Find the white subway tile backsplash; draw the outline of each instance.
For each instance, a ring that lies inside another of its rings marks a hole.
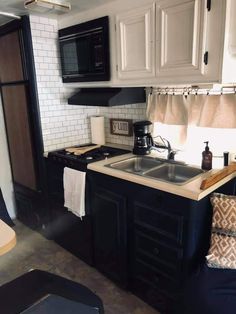
[[[32,29],[32,35],[35,36],[40,36],[40,30],[34,29]]]
[[[40,16],[39,19],[39,23],[48,25],[49,23],[49,18],[43,17]]]
[[[39,23],[39,18],[41,18],[37,15],[32,14],[30,17],[30,19],[31,23],[34,22],[34,24],[31,24],[31,27],[31,28],[35,26],[35,24],[35,23]]]
[[[54,32],[54,29],[53,25],[47,24],[45,26],[45,31],[50,32]]]
[[[48,69],[48,64],[44,63],[40,63],[38,64],[40,69]]]
[[[36,23],[34,27],[34,29],[41,31],[44,31],[45,27],[44,28],[44,24]]]

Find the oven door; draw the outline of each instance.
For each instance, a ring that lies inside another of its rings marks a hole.
[[[47,158],[45,159],[47,170],[47,177],[48,195],[50,206],[50,212],[51,222],[50,226],[51,234],[50,238],[67,250],[87,263],[93,265],[92,235],[92,225],[89,207],[90,207],[89,201],[90,185],[86,177],[86,193],[85,197],[86,207],[86,216],[84,216],[82,220],[72,213],[68,211],[68,209],[64,207],[64,196],[63,179],[64,165]]]

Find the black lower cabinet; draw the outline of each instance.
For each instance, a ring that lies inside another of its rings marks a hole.
[[[16,205],[17,211],[17,218],[23,223],[27,226],[34,230],[39,232],[47,238],[50,238],[51,231],[50,226],[50,221],[51,219],[49,207],[48,200],[46,196],[43,193],[31,190],[16,184],[14,184],[15,196]]]
[[[87,174],[91,183],[91,213],[93,221],[94,254],[95,258],[95,267],[110,278],[126,287],[138,296],[164,314],[183,314],[181,305],[184,297],[183,293],[186,280],[197,268],[199,263],[203,262],[209,248],[212,213],[209,196],[199,201],[196,201],[147,187],[89,170]],[[236,183],[232,181],[216,191],[233,194]]]
[[[46,160],[47,167],[48,197],[50,205],[50,227],[52,238],[63,247],[89,264],[94,266],[100,271],[120,286],[129,290],[155,308],[163,314],[183,314],[182,305],[184,297],[185,282],[196,270],[200,263],[204,262],[210,243],[212,212],[209,195],[197,202],[186,198],[89,170],[86,175],[86,210],[87,214],[82,220],[70,212],[64,207],[63,186],[63,174],[64,166],[54,161]],[[226,194],[235,194],[235,181],[233,180],[216,190]],[[37,226],[44,222],[37,214],[33,212],[33,218],[23,214],[22,219],[29,220]],[[19,192],[16,200],[21,203],[23,213],[24,203],[24,199]]]
[[[49,160],[46,158],[45,160],[47,168],[47,175],[48,195],[50,211],[50,229],[51,233],[50,235],[53,240],[64,248],[90,265],[93,265],[93,254],[92,231],[92,221],[91,216],[89,213],[89,197],[88,197],[90,186],[88,179],[86,183],[86,209],[87,215],[81,219],[72,213],[68,211],[68,209],[64,207],[64,197],[63,178],[64,166],[54,161]]]
[[[93,181],[93,187],[92,191],[91,204],[93,224],[94,252],[95,266],[99,270],[113,280],[123,286],[127,286],[127,233],[126,229],[127,223],[127,201],[125,197],[115,192],[111,192],[106,187],[102,188],[99,187],[98,182]]]
[[[188,208],[191,212],[191,206],[186,199],[175,200],[169,204],[169,194],[159,191],[152,191],[150,190],[145,192],[149,201],[142,200],[132,197],[130,203],[130,209],[133,215],[133,227],[131,235],[132,246],[131,261],[131,276],[130,287],[133,293],[134,293],[156,308],[162,313],[176,313],[177,306],[181,301],[181,290],[183,286],[184,279],[187,275],[187,271],[190,267],[189,261],[194,258],[187,250],[187,244],[185,239],[187,234],[187,224],[192,224],[188,211],[183,209]],[[153,197],[156,198],[156,202],[149,202]]]

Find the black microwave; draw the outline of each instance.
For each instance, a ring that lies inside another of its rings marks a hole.
[[[63,82],[78,82],[101,81],[109,81],[110,79],[109,33],[109,21],[108,16],[107,16],[72,26],[59,30],[59,42],[61,62],[62,76]]]

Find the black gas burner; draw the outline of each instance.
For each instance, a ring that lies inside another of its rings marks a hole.
[[[66,149],[57,150],[55,151],[49,152],[48,157],[51,160],[61,163],[66,166],[72,168],[83,171],[86,171],[87,167],[87,164],[97,161],[109,158],[128,153],[131,151],[122,149],[106,146],[102,146],[94,149],[83,154],[77,155],[73,153],[66,151]],[[76,146],[78,147],[89,146],[91,145],[84,145],[82,146]],[[93,145],[92,143],[91,146]]]

